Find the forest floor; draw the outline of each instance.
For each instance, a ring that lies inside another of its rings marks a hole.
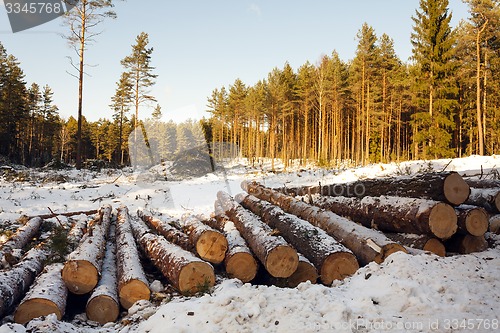
[[[359,269],[355,275],[331,286],[304,283],[295,288],[243,284],[237,280],[220,278],[209,293],[195,297],[186,297],[174,294],[159,301],[139,302],[127,311],[123,312],[117,322],[101,326],[86,321],[84,307],[76,301],[67,321],[58,322],[54,316],[33,320],[26,327],[11,323],[11,315],[3,320],[0,332],[179,332],[453,332],[498,332],[500,318],[498,308],[500,301],[500,237],[488,233],[487,237],[492,245],[487,251],[466,255],[455,255],[442,258],[427,254],[408,255],[400,252],[392,255],[381,265],[373,263]],[[111,204],[114,208],[127,204],[131,213],[140,207],[156,213],[167,213],[178,217],[185,212],[211,214],[217,191],[224,190],[232,195],[239,194],[241,181],[251,179],[272,187],[353,181],[359,179],[412,174],[429,171],[457,171],[463,175],[497,174],[500,167],[500,156],[480,157],[474,156],[462,159],[425,161],[370,165],[366,167],[331,170],[315,168],[298,169],[273,173],[266,171],[267,165],[255,168],[242,164],[227,166],[222,170],[201,177],[180,181],[167,181],[160,168],[142,172],[113,170],[93,171],[26,169],[14,177],[7,172],[0,179],[0,226],[4,229],[23,214],[30,216],[55,212],[85,211],[99,208],[104,204]],[[65,224],[68,219],[60,218]]]

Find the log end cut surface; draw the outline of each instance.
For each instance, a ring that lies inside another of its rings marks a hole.
[[[381,253],[375,257],[374,261],[379,264],[383,262],[388,257],[392,254],[397,252],[401,252],[408,253],[404,246],[401,245],[396,243],[390,243],[384,246],[383,247]]]
[[[205,260],[215,264],[219,264],[224,260],[226,251],[227,251],[228,247],[227,239],[221,233],[213,231],[206,231],[201,235],[196,244],[196,250],[200,257]]]
[[[214,271],[211,265],[207,263],[200,261],[191,262],[184,266],[181,271],[179,275],[178,284],[179,291],[184,294],[194,294],[201,291],[205,291],[205,289],[213,287],[215,283],[215,276]]]
[[[94,289],[98,282],[99,276],[97,269],[93,266],[90,262],[82,260],[71,260],[66,262],[62,270],[62,277],[69,291],[75,294],[82,295],[88,293]]]
[[[244,283],[248,282],[254,279],[256,275],[258,270],[258,266],[256,261],[254,257],[249,253],[243,252],[239,252],[241,253],[236,253],[226,260],[226,271],[230,277],[239,279]]]
[[[443,187],[445,197],[448,202],[454,205],[459,205],[463,203],[468,199],[470,192],[470,187],[461,176],[457,173],[453,173],[446,177]]]
[[[116,301],[112,298],[108,296],[99,296],[101,297],[96,297],[89,301],[87,305],[86,311],[88,319],[92,321],[98,322],[99,324],[103,325],[109,322],[114,322],[118,318],[119,312],[119,306]]]
[[[435,238],[430,238],[425,244],[423,248],[424,251],[428,251],[433,253],[439,256],[444,257],[446,254],[446,249],[443,243],[439,240]]]
[[[287,280],[287,285],[292,288],[297,287],[300,283],[308,281],[312,283],[316,283],[318,278],[318,274],[316,269],[311,263],[300,261],[298,265],[297,269]]]
[[[55,314],[58,320],[61,320],[62,315],[60,310],[55,303],[49,300],[40,298],[34,298],[29,300],[22,303],[17,309],[14,316],[14,322],[24,325],[33,319],[42,316],[46,316],[50,314]]]
[[[298,266],[299,261],[298,256],[296,250],[289,246],[278,246],[271,250],[268,254],[266,260],[265,266],[267,271],[274,277],[278,277],[287,278],[291,276],[296,270]]]
[[[321,281],[326,285],[330,285],[335,280],[341,280],[354,274],[358,270],[359,266],[358,262],[356,258],[353,254],[344,252],[337,252],[339,253],[334,253],[328,256],[324,261],[321,268],[320,274]]]
[[[455,211],[450,205],[443,203],[438,203],[433,207],[431,212],[429,216],[429,225],[432,233],[437,237],[441,239],[447,239],[456,233],[458,227],[457,222],[458,219]]]
[[[488,247],[488,243],[485,238],[484,236],[477,237],[475,236],[469,235],[465,235],[461,241],[459,248],[459,252],[462,254],[468,254],[476,252],[480,252],[485,251]]]
[[[482,209],[472,209],[468,214],[466,218],[466,228],[468,232],[472,235],[477,237],[482,236],[487,232],[488,228],[488,216],[486,212]]]
[[[150,290],[148,286],[143,282],[139,280],[134,280],[129,281],[121,286],[119,293],[120,304],[126,309],[129,309],[136,301],[143,300],[150,300]]]

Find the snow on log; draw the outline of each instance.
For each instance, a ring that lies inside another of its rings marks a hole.
[[[89,211],[69,212],[57,213],[53,213],[49,214],[39,215],[40,218],[45,219],[53,218],[58,216],[73,217],[71,216],[82,215],[93,215],[99,212],[97,211],[99,210],[91,210]]]
[[[500,214],[498,214],[490,217],[489,222],[489,231],[496,234],[500,234]]]
[[[15,265],[10,269],[1,271],[0,274],[0,319],[9,312],[11,311],[11,307],[18,302],[29,288],[37,276],[43,269],[43,264],[49,255],[48,251],[39,246],[31,249],[25,255],[20,262]]]
[[[368,228],[372,228],[387,232],[401,233],[424,234],[432,235],[441,239],[448,239],[457,232],[457,215],[453,208],[448,204],[431,200],[399,197],[390,197],[386,196],[378,197],[351,198],[323,196],[315,198],[314,205],[331,211],[341,216],[347,217],[356,222]]]
[[[261,262],[269,273],[274,277],[279,277],[286,278],[292,275],[298,267],[298,258],[297,251],[284,240],[281,236],[275,235],[273,230],[269,226],[262,222],[258,216],[246,210],[225,192],[219,191],[217,195],[219,201],[225,213],[233,222],[238,230],[248,243],[252,251]]]
[[[465,203],[468,205],[472,205],[482,207],[490,213],[495,214],[500,213],[500,188],[484,188],[486,189],[478,188],[471,188],[471,192],[470,195]]]
[[[5,256],[6,261],[12,264],[16,263],[9,259],[11,253],[13,249],[21,249],[28,244],[33,237],[37,234],[43,221],[40,217],[33,217],[27,221],[24,225],[17,229],[17,231],[7,240],[2,244],[0,246],[0,260],[3,261]]]
[[[189,236],[191,243],[195,245],[196,252],[202,259],[214,264],[219,264],[224,260],[226,252],[228,248],[228,242],[224,235],[220,232],[201,222],[200,219],[192,215],[184,215],[181,220],[181,226],[184,232]]]
[[[77,249],[70,254],[61,272],[62,278],[70,292],[78,295],[89,293],[97,284],[99,280],[102,262],[105,253],[106,237],[110,223],[111,213],[112,209],[110,205],[106,205],[100,209],[100,220],[94,220],[95,223],[89,226],[89,230],[82,240]]]
[[[261,217],[264,222],[274,229],[279,230],[281,236],[314,264],[319,271],[321,280],[324,284],[329,285],[335,280],[341,280],[355,273],[359,267],[356,257],[351,251],[321,229],[293,215],[286,213],[281,209],[265,201],[260,200],[251,195],[241,195],[236,196],[236,201],[241,203],[241,205]]]
[[[356,256],[360,264],[365,265],[372,261],[379,263],[383,262],[390,254],[400,251],[407,253],[407,250],[402,246],[392,241],[379,231],[359,225],[330,211],[326,211],[318,207],[312,206],[294,198],[263,186],[255,182],[248,182],[244,181],[241,185],[244,190],[262,200],[265,200],[277,205],[286,212],[297,216],[324,230],[328,234],[336,239],[352,251]]]
[[[120,303],[125,309],[129,309],[137,300],[149,300],[151,292],[142,266],[140,260],[135,240],[131,230],[130,219],[127,207],[123,206],[118,209],[116,232],[117,254],[118,284],[118,291]]]
[[[179,222],[172,218],[168,218],[168,221],[162,220],[153,216],[150,214],[139,209],[137,212],[138,217],[142,219],[149,227],[155,230],[164,237],[170,242],[175,244],[188,251],[195,253],[196,250],[194,244],[192,244],[189,237],[183,232],[172,225]]]
[[[74,251],[78,246],[83,238],[87,230],[87,217],[83,219],[77,219],[73,224],[70,229],[68,233],[67,239],[68,245],[71,250],[70,252]],[[91,221],[90,224],[96,223],[95,222],[95,221]],[[100,217],[96,217],[97,219]]]
[[[109,229],[108,238],[105,255],[103,262],[101,274],[101,278],[97,286],[93,291],[86,305],[86,313],[89,320],[97,322],[103,325],[109,322],[113,322],[118,318],[119,312],[119,302],[117,290],[117,276],[116,253],[115,226],[111,225]]]
[[[401,233],[386,233],[385,235],[392,240],[406,247],[431,252],[439,256],[444,257],[446,254],[446,249],[443,243],[438,239],[428,235],[405,234]]]
[[[215,276],[213,267],[208,263],[195,256],[190,252],[185,250],[178,246],[167,241],[164,237],[152,234],[142,220],[130,218],[130,222],[134,236],[144,253],[150,258],[153,263],[179,292],[186,294],[194,294],[198,292],[203,291],[214,286],[215,282]]]
[[[473,236],[468,234],[464,235],[457,234],[445,243],[447,252],[452,252],[462,254],[469,254],[475,252],[480,252],[486,250],[488,247],[488,243],[485,238],[485,236]]]
[[[500,189],[500,180],[494,179],[480,179],[468,178],[464,178],[464,179],[471,188],[484,188],[482,189],[491,188],[495,188]]]
[[[228,249],[224,261],[226,273],[232,278],[236,278],[245,283],[254,279],[257,274],[258,268],[258,264],[253,255],[245,240],[237,229],[232,221],[225,215],[219,202],[216,199],[214,206],[214,218],[204,222],[210,226],[222,232],[226,238],[228,243]]]
[[[468,234],[479,237],[484,235],[488,230],[488,225],[489,215],[483,208],[474,206],[461,205],[455,208],[457,214],[458,220],[458,231],[462,234]]]
[[[285,193],[299,195],[303,195],[319,193],[323,195],[333,196],[356,197],[361,198],[367,196],[377,197],[384,196],[397,196],[419,198],[423,198],[438,201],[445,201],[453,205],[459,205],[465,202],[469,195],[469,186],[459,174],[455,172],[443,172],[441,173],[429,173],[410,176],[359,180],[351,183],[340,183],[322,186],[302,187],[293,189],[285,189]]]
[[[65,310],[68,292],[65,284],[61,277],[62,264],[53,264],[46,267],[41,275],[36,279],[34,284],[21,303],[18,307],[14,315],[14,322],[24,325],[35,318],[51,314],[55,314],[59,321],[63,317]]]

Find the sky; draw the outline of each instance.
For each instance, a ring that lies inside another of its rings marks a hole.
[[[286,61],[296,70],[307,61],[314,64],[324,55],[337,51],[344,62],[353,59],[357,45],[356,35],[366,21],[380,37],[384,32],[394,40],[396,54],[406,62],[412,53],[410,38],[413,23],[411,19],[419,5],[419,0],[259,0],[161,0],[114,1],[117,19],[108,19],[96,28],[101,33],[87,50],[83,113],[90,121],[113,117],[109,105],[116,88],[116,83],[124,70],[119,61],[130,54],[137,35],[143,32],[149,33],[150,45],[153,49],[152,64],[158,77],[151,91],[161,105],[164,120],[184,121],[189,118],[196,119],[209,116],[206,110],[207,99],[215,88],[231,85],[238,77],[249,86],[264,78],[275,67],[282,68]],[[0,8],[0,43],[20,61],[28,85],[35,82],[41,86],[47,84],[54,90],[54,101],[62,117],[77,116],[78,80],[69,74],[75,74],[68,57],[72,56],[77,61],[76,53],[60,35],[69,31],[60,18],[23,32],[12,33],[3,4]],[[450,0],[450,10],[453,15],[452,25],[456,26],[460,20],[468,17],[467,6],[460,0]],[[139,117],[144,118],[150,117],[154,104],[141,107]]]

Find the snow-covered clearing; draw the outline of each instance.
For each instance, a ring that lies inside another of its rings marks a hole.
[[[83,315],[78,315],[73,322],[58,322],[55,316],[34,320],[26,327],[10,323],[8,316],[0,328],[0,332],[165,332],[418,332],[494,332],[500,329],[500,282],[500,236],[486,234],[496,245],[484,252],[443,258],[421,253],[411,254],[395,253],[380,265],[373,263],[359,269],[355,275],[330,287],[304,283],[293,289],[243,284],[236,280],[220,280],[210,293],[200,297],[181,297],[167,298],[159,307],[147,302],[138,302],[127,313],[123,313],[121,321],[101,327],[87,324]],[[462,159],[412,162],[397,164],[378,164],[360,168],[333,171],[314,168],[275,173],[239,166],[200,178],[178,182],[155,180],[150,174],[132,175],[120,175],[120,171],[96,173],[87,171],[57,171],[68,179],[61,183],[42,181],[44,177],[55,172],[33,173],[32,182],[9,182],[0,179],[0,221],[2,225],[12,222],[22,214],[31,216],[50,213],[48,208],[56,212],[96,210],[105,203],[117,208],[122,204],[128,206],[132,215],[140,207],[156,213],[168,213],[177,217],[187,212],[209,215],[212,211],[217,191],[224,190],[233,195],[243,191],[239,187],[242,180],[254,179],[271,187],[354,181],[358,179],[410,174],[427,171],[457,171],[463,175],[487,174],[500,168],[500,156],[483,157],[475,156]]]

